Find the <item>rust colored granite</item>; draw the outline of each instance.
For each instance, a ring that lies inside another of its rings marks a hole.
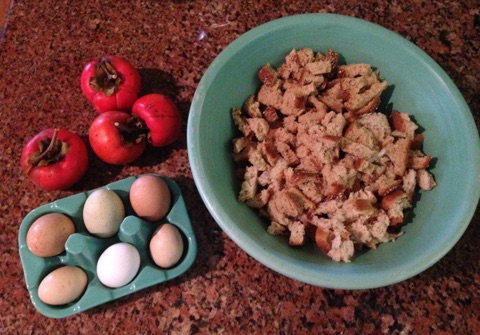
[[[35,1],[15,0],[0,49],[1,66],[0,71],[0,171],[3,179],[0,185],[0,334],[149,334],[239,334],[480,334],[480,213],[478,209],[464,236],[442,260],[422,274],[401,283],[378,289],[351,291],[326,289],[304,284],[277,274],[250,258],[224,234],[206,210],[196,189],[189,166],[186,147],[185,129],[179,142],[165,150],[150,150],[136,163],[123,167],[106,166],[91,153],[91,168],[81,183],[68,191],[45,192],[35,187],[20,171],[18,161],[22,147],[33,134],[47,127],[65,127],[86,138],[89,125],[96,115],[81,93],[78,79],[83,66],[89,60],[105,54],[121,55],[138,66],[145,81],[150,82],[141,92],[164,92],[174,97],[186,119],[195,88],[206,69],[218,53],[239,35],[260,24],[282,16],[312,12],[330,12],[363,18],[397,32],[422,48],[442,66],[458,86],[468,103],[480,130],[480,61],[480,12],[478,0],[444,1],[396,0],[387,5],[387,1],[286,1],[270,0],[126,1]],[[51,201],[142,172],[158,172],[175,179],[184,193],[199,244],[199,254],[193,267],[178,279],[146,289],[116,301],[61,320],[47,318],[36,311],[29,298],[18,253],[17,233],[20,222],[29,211]]]
[[[0,0],[0,44],[3,40],[3,38],[7,24],[5,23],[8,21],[9,11],[10,7],[13,2],[10,0]]]

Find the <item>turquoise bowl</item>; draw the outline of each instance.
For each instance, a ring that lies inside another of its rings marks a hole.
[[[218,224],[233,241],[249,255],[274,271],[302,282],[327,288],[350,289],[364,289],[386,286],[411,278],[433,265],[452,249],[465,231],[473,216],[480,196],[480,141],[473,117],[463,97],[453,82],[437,63],[419,48],[399,35],[380,26],[355,18],[331,14],[305,14],[278,19],[254,28],[238,38],[225,48],[211,64],[199,84],[193,99],[189,116],[187,133],[189,158],[194,179],[205,205]],[[236,132],[231,116],[231,107],[240,107],[248,96],[256,92],[260,84],[256,72],[267,63],[278,67],[292,49],[304,47],[325,52],[329,49],[337,50],[345,63],[366,62],[378,69],[391,86],[391,95],[381,104],[411,114],[419,125],[425,129],[424,151],[437,158],[432,171],[439,185],[432,191],[422,192],[413,210],[413,217],[403,229],[405,233],[397,241],[380,245],[377,249],[361,253],[354,257],[351,263],[337,263],[324,256],[312,245],[301,248],[290,248],[285,238],[269,235],[266,231],[267,224],[251,209],[236,200],[240,186],[234,174],[231,140]]]

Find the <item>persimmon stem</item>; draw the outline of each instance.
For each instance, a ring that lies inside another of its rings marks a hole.
[[[31,157],[30,162],[32,166],[37,166],[42,159],[49,154],[50,154],[53,149],[58,136],[59,129],[55,128],[51,139],[47,148],[41,152],[41,154]]]
[[[115,127],[117,127],[121,134],[124,141],[138,144],[143,141],[146,135],[145,129],[141,128],[137,122],[135,122],[134,118],[129,118],[126,123],[114,122]]]
[[[107,79],[116,81],[117,77],[118,79],[118,75],[117,73],[108,62],[101,61],[99,64],[107,76]]]
[[[111,63],[108,59],[101,59],[95,66],[95,71],[94,76],[91,77],[89,81],[90,86],[96,91],[100,91],[104,92],[107,96],[111,96],[115,93],[119,86],[121,81],[121,76],[116,69]]]
[[[46,166],[55,162],[57,162],[64,157],[68,149],[68,145],[65,143],[57,141],[59,129],[55,128],[51,138],[47,138],[40,140],[38,144],[39,150],[31,155],[29,159],[30,164],[27,173],[28,175],[34,167]],[[47,146],[47,140],[49,141]]]

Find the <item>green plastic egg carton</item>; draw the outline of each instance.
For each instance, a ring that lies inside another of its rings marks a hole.
[[[94,190],[70,196],[36,208],[26,215],[19,228],[19,252],[24,273],[25,282],[33,304],[40,313],[50,318],[61,318],[76,314],[146,288],[175,278],[183,274],[192,266],[197,254],[197,244],[193,229],[180,188],[174,181],[164,176],[155,174],[163,179],[168,185],[172,199],[172,205],[166,218],[156,223],[146,222],[136,216],[129,202],[129,191],[132,184],[139,176],[131,177],[102,186],[117,193],[124,203],[126,216],[122,222],[118,234],[110,238],[100,238],[89,234],[82,219],[83,207],[87,198]],[[59,255],[45,258],[34,255],[28,248],[26,242],[26,236],[29,229],[36,219],[48,213],[61,213],[70,217],[75,224],[76,232],[69,237],[65,245],[65,251]],[[126,285],[118,288],[110,288],[103,285],[99,280],[96,273],[97,260],[105,249],[118,242],[126,242],[135,246],[140,253],[141,261],[140,268],[134,279]],[[83,269],[89,278],[86,290],[79,299],[69,304],[58,306],[46,304],[39,299],[37,291],[40,283],[44,277],[52,271],[64,265],[78,266]],[[177,227],[184,240],[184,252],[179,262],[172,268],[164,269],[156,266],[149,253],[149,242],[153,233],[159,225],[168,222]]]

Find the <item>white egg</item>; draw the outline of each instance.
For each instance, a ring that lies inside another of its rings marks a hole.
[[[97,276],[101,283],[108,287],[113,288],[121,287],[129,283],[136,275],[139,269],[141,260],[138,250],[132,245],[128,243],[120,242],[109,246],[101,255],[98,260],[96,268]]]
[[[100,188],[91,193],[85,202],[83,210],[83,217],[84,223],[88,231],[92,234],[102,238],[108,238],[118,233],[121,223],[125,217],[125,208],[121,199],[114,191],[103,188]]]
[[[150,241],[149,247],[151,256],[156,265],[163,268],[168,268],[174,266],[179,261],[182,256],[184,248],[184,245],[182,237],[178,229],[173,224],[165,223],[160,226],[154,233]]]

